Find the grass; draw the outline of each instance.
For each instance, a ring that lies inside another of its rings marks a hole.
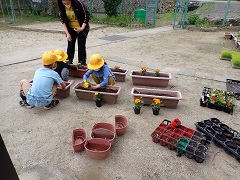
[[[232,57],[233,51],[223,50],[221,53],[221,58],[225,58],[232,59]]]
[[[237,67],[240,67],[240,53],[238,52],[234,53],[232,55],[232,64]]]

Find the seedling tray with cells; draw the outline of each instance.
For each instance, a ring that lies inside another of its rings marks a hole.
[[[189,159],[193,158],[198,162],[200,163],[204,161],[208,150],[208,148],[211,142],[202,133],[186,127],[182,125],[181,125],[176,128],[172,127],[171,125],[171,121],[164,119],[154,131],[151,135],[152,139],[153,142],[158,143],[162,146],[164,146],[171,150],[175,150],[179,153],[180,151],[180,154],[185,154]]]
[[[195,124],[198,130],[209,136],[213,138],[214,142],[218,145],[224,148],[225,151],[230,154],[233,154],[238,161],[240,161],[240,133],[237,131],[231,128],[227,125],[216,118],[211,118],[195,123]]]

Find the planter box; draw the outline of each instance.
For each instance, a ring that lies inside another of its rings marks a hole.
[[[157,98],[161,99],[162,103],[160,104],[164,104],[167,108],[177,108],[178,103],[182,98],[182,96],[180,92],[178,91],[162,90],[156,89],[136,88],[132,88],[131,95],[133,95],[134,99],[139,98],[137,97],[142,97],[142,99],[144,102],[144,104],[149,105],[153,102],[153,98]]]
[[[225,39],[231,39],[232,38],[232,34],[230,33],[225,33]]]
[[[127,70],[119,69],[119,71],[115,71],[114,68],[110,68],[114,75],[115,75],[116,79],[116,81],[121,82],[125,82],[127,72],[129,71]]]
[[[70,86],[73,84],[71,83],[66,83],[66,87],[67,88],[63,89],[59,87],[57,88],[56,92],[56,96],[60,98],[65,98],[69,96],[70,92]]]
[[[83,78],[83,76],[88,70],[87,66],[82,66],[82,69],[73,70],[69,69],[69,76],[78,77]],[[72,65],[75,66],[77,65]]]
[[[142,76],[140,71],[131,71],[131,72],[130,76],[132,77],[132,81],[133,85],[141,85],[148,86],[163,87],[167,87],[170,79],[171,79],[171,74],[169,73],[159,73],[160,75],[159,77],[155,77],[155,72],[147,72],[147,74],[146,76]]]
[[[105,87],[100,88],[100,89],[92,90],[83,89],[83,86],[81,82],[79,82],[72,88],[75,90],[76,94],[79,99],[92,100],[93,102],[93,97],[95,93],[95,92],[99,92],[102,96],[102,101],[107,104],[115,104],[117,102],[117,98],[120,92],[121,87],[115,86],[110,86],[108,85]],[[102,89],[106,90],[106,88],[108,92],[103,92],[100,90]],[[114,91],[115,92],[110,92],[110,91]]]

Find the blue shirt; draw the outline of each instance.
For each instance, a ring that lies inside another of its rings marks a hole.
[[[108,83],[109,76],[111,76],[116,80],[115,76],[112,72],[110,68],[106,65],[104,64],[100,69],[99,71],[89,70],[84,74],[83,79],[83,80],[87,80],[88,77],[94,72],[97,77],[102,78],[103,78],[103,82],[100,83],[100,86],[103,87],[107,85]]]
[[[33,83],[28,92],[27,102],[31,105],[38,107],[42,107],[47,105],[51,103],[53,97],[52,96],[52,90],[54,83],[61,84],[63,81],[59,75],[58,73],[51,69],[47,68],[41,68],[37,70],[36,71],[33,79]]]

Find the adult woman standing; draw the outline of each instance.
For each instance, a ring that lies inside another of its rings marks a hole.
[[[78,42],[78,62],[82,64],[82,65],[86,65],[86,39],[90,28],[89,25],[90,14],[85,5],[79,0],[58,0],[59,14],[60,21],[62,22],[66,35],[68,42],[67,53],[70,64],[74,63],[73,62],[75,50],[75,45],[77,39]]]

